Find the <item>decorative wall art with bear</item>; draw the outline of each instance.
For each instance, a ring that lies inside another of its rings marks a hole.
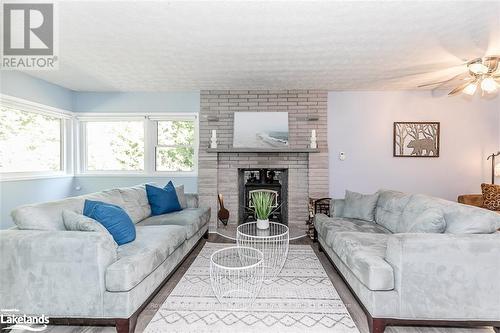
[[[439,157],[440,141],[440,122],[394,122],[393,156],[396,157]]]

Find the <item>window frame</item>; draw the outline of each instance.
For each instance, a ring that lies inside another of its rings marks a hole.
[[[85,177],[114,176],[159,177],[196,177],[198,174],[199,120],[198,113],[193,112],[191,113],[183,112],[181,113],[78,113],[77,118],[77,143],[75,147],[76,155],[78,156],[77,175]],[[121,121],[125,121],[142,120],[144,125],[144,170],[133,170],[129,171],[123,170],[88,170],[87,165],[86,124],[89,122],[104,121]],[[193,121],[195,130],[194,147],[194,166],[193,171],[156,171],[156,164],[157,130],[157,121],[168,121],[170,120],[188,120]]]
[[[178,175],[197,176],[198,172],[198,149],[199,139],[198,141],[199,133],[198,118],[196,114],[181,114],[183,115],[153,116],[147,118],[151,123],[151,136],[153,140],[152,161],[152,166],[154,174],[162,176]],[[178,145],[168,146],[170,145],[160,145],[158,142],[158,122],[162,121],[192,121],[194,125],[194,133],[193,144],[192,146]],[[157,148],[174,148],[176,147],[193,147],[194,151],[193,162],[193,170],[189,171],[157,171]]]
[[[73,129],[73,113],[69,111],[40,104],[4,94],[0,94],[0,105],[24,112],[34,113],[56,118],[60,120],[60,170],[56,171],[35,171],[13,172],[0,172],[0,181],[11,181],[48,178],[71,177],[73,176],[74,157],[72,153]]]

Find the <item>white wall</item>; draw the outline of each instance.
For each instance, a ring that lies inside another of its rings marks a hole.
[[[330,195],[335,198],[343,197],[346,189],[367,193],[371,193],[381,188],[386,188],[415,193],[424,193],[453,200],[460,194],[469,193],[480,193],[480,182],[490,182],[490,165],[485,158],[500,147],[500,96],[490,100],[477,98],[467,99],[461,96],[453,97],[433,97],[429,91],[406,91],[404,92],[330,92],[328,98]],[[441,121],[441,142],[439,158],[393,158],[393,125],[394,121]],[[340,161],[338,155],[343,150],[347,156],[346,161]]]

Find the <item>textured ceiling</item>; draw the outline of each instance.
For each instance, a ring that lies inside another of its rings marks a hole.
[[[307,88],[337,90],[413,89],[420,83],[452,76],[466,67],[458,66],[465,59],[500,53],[500,2],[437,2],[415,1],[389,2],[210,2],[146,2],[91,1],[87,2],[59,2],[60,36],[60,66],[58,71],[28,72],[33,75],[71,89],[83,91],[154,91],[220,89],[292,89]]]

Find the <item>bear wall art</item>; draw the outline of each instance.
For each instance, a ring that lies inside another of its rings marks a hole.
[[[440,122],[394,122],[393,157],[439,157],[440,139]]]

